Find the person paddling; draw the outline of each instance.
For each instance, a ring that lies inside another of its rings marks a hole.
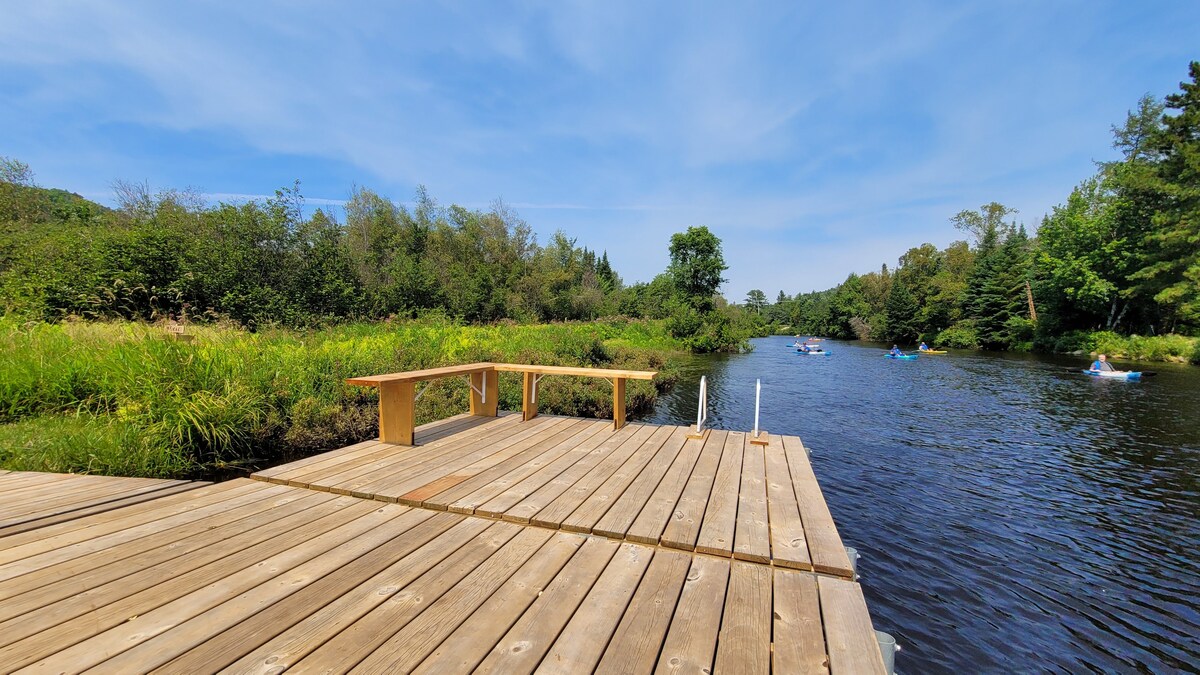
[[[1099,354],[1098,359],[1091,364],[1090,371],[1114,371],[1115,369],[1107,360],[1105,354]]]
[[[898,345],[894,345],[890,352],[891,356],[904,356],[905,354],[899,349]]]
[[[928,348],[927,344],[922,341],[917,349],[922,352],[929,351],[929,346]]]

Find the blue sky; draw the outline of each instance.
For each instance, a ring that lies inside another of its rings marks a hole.
[[[544,241],[557,229],[608,255],[626,281],[648,280],[666,267],[669,236],[692,225],[707,225],[725,242],[727,297],[740,301],[751,288],[792,293],[831,287],[852,271],[868,272],[925,240],[943,246],[958,237],[948,217],[994,200],[1015,208],[1030,227],[1094,170],[1094,161],[1114,158],[1110,131],[1143,95],[1175,92],[1191,59],[1200,59],[1200,2],[760,3],[522,2],[518,3],[80,2],[7,3],[0,24],[0,153],[32,164],[39,182],[110,203],[112,180],[148,181],[154,189],[195,187],[219,200],[264,195],[299,178],[310,204],[339,204],[356,184],[406,202],[420,183],[439,201],[484,209],[499,197],[519,212]]]

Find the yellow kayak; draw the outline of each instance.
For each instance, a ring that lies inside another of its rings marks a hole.
[[[944,350],[920,350],[915,353],[933,355],[941,355],[949,353]]]

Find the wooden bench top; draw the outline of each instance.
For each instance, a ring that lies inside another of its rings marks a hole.
[[[363,386],[377,386],[383,383],[415,382],[485,372],[516,372],[546,375],[558,375],[645,380],[651,380],[657,375],[657,371],[643,371],[612,369],[518,364],[481,362],[475,363],[386,374],[356,377],[347,379],[347,384]]]
[[[413,382],[492,371],[496,364],[485,362],[474,363],[387,374],[350,378],[345,381],[349,384],[364,386],[376,386],[385,382]]]
[[[561,375],[606,378],[619,378],[641,380],[651,380],[657,375],[657,371],[642,371],[580,367],[549,366],[535,365],[494,363],[495,371],[531,373],[546,375]]]

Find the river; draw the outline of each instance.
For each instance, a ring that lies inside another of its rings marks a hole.
[[[1088,359],[957,351],[907,362],[884,359],[882,345],[825,341],[830,357],[801,356],[789,348],[791,337],[755,339],[752,354],[694,357],[685,364],[679,385],[661,399],[649,422],[683,424],[695,419],[699,377],[708,376],[709,427],[740,430],[752,428],[755,378],[762,379],[761,429],[800,436],[812,453],[814,467],[844,542],[859,549],[861,580],[876,628],[892,633],[903,647],[896,664],[901,673],[1056,672],[1200,672],[1200,367],[1169,364],[1141,364],[1158,375],[1138,381],[1099,380],[1080,374]]]

